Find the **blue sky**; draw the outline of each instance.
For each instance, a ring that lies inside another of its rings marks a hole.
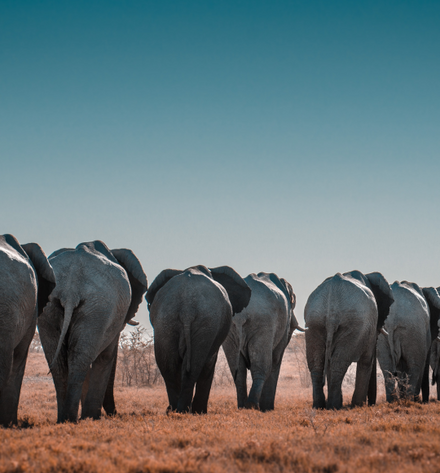
[[[330,274],[351,270],[381,271],[390,282],[406,279],[428,286],[440,286],[439,256],[440,96],[440,3],[432,1],[184,1],[0,1],[0,197],[2,202],[0,233],[13,233],[21,242],[38,241],[49,255],[55,249],[101,238],[110,248],[129,247],[138,255],[151,282],[163,268],[229,264],[244,276],[251,272],[272,271],[290,281],[297,295],[299,320],[309,293]],[[149,318],[145,306],[139,316],[145,324]]]

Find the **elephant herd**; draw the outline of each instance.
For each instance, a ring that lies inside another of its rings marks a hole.
[[[357,271],[336,275],[324,281],[309,297],[304,312],[306,331],[300,327],[294,313],[296,297],[289,282],[273,273],[251,274],[244,279],[229,266],[210,268],[200,265],[183,270],[167,269],[161,272],[149,287],[142,265],[130,249],[110,249],[101,241],[81,243],[75,249],[65,248],[55,251],[48,258],[36,242],[21,245],[13,235],[0,235],[0,426],[16,425],[19,398],[28,350],[37,325],[45,355],[56,388],[58,422],[77,421],[80,402],[82,418],[100,418],[102,407],[109,416],[116,413],[113,391],[120,333],[126,324],[135,325],[134,317],[145,294],[154,333],[154,345],[156,361],[165,382],[170,409],[179,412],[206,413],[218,352],[222,345],[236,386],[238,407],[272,410],[283,355],[294,330],[305,331],[307,361],[313,384],[313,408],[342,408],[342,381],[351,362],[357,362],[356,382],[352,405],[374,404],[376,400],[376,355],[384,374],[387,402],[404,395],[414,399],[422,389],[423,402],[429,399],[429,362],[433,369],[433,381],[440,385],[440,344],[438,336],[440,308],[440,293],[434,288],[422,288],[406,281],[390,285],[380,273],[363,274]],[[252,373],[252,387],[247,389],[247,369]],[[326,380],[328,397],[323,393]]]

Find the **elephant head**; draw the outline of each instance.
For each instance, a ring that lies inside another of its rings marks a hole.
[[[23,244],[22,247],[31,261],[37,274],[38,282],[38,315],[41,315],[42,312],[49,299],[49,296],[53,290],[56,284],[55,274],[42,248],[36,243]]]
[[[33,267],[38,281],[38,315],[40,315],[44,307],[48,301],[49,296],[56,284],[54,272],[42,248],[37,243],[30,243],[21,245],[13,235],[9,234],[5,234],[0,236],[3,241],[13,248],[26,259],[31,261]]]
[[[233,314],[241,312],[248,304],[251,296],[251,291],[247,284],[235,270],[228,266],[223,266],[209,269],[202,265],[192,267],[203,273],[223,286],[227,293],[233,310]],[[187,270],[166,269],[158,275],[151,285],[145,297],[148,304],[149,310],[158,291],[172,278],[182,273]]]
[[[376,300],[378,311],[377,332],[381,331],[388,315],[392,304],[394,300],[391,287],[386,279],[381,273],[377,272],[373,272],[365,275],[369,282],[369,286]]]
[[[430,323],[431,341],[433,341],[438,337],[439,333],[439,328],[438,324],[440,316],[440,296],[437,290],[433,287],[429,287],[427,288],[422,288],[423,294],[427,302],[429,307],[430,317]]]
[[[148,281],[140,262],[133,252],[129,249],[114,249],[110,251],[127,273],[130,283],[132,291],[132,298],[125,322],[131,325],[137,325],[138,323],[132,320],[136,313],[142,301],[142,297],[148,288]]]

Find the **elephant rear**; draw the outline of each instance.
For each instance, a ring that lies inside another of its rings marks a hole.
[[[209,269],[203,266],[195,266],[184,271],[171,269],[162,271],[153,282],[146,296],[150,312],[150,318],[154,331],[154,341],[156,360],[166,385],[170,409],[182,412],[206,413],[209,395],[219,348],[226,337],[230,327],[233,313],[241,311],[249,302],[251,291],[245,282],[232,268],[224,267]],[[193,398],[194,386],[196,390]]]
[[[388,284],[380,273],[372,273],[365,275],[357,271],[343,274],[339,273],[323,282],[310,296],[305,307],[305,319],[308,329],[306,333],[306,344],[307,360],[312,379],[314,391],[314,407],[322,408],[326,406],[323,388],[326,377],[329,385],[329,398],[327,407],[342,407],[341,385],[344,376],[351,363],[358,362],[358,367],[353,404],[362,404],[367,394],[371,371],[374,365],[379,314],[379,307],[385,306],[384,313],[388,310],[392,300],[392,294]],[[383,303],[379,296],[388,299]]]
[[[428,304],[422,291],[417,285],[405,281],[401,283],[396,281],[391,287],[393,291],[395,302],[391,308],[385,324],[385,328],[388,335],[380,334],[378,338],[378,359],[384,376],[387,401],[389,402],[398,397],[398,392],[403,396],[413,397],[419,393],[425,372],[428,368],[428,354],[431,343],[430,328],[430,317]],[[398,378],[398,390],[396,390],[395,382]],[[429,391],[429,380],[427,379],[428,387]]]
[[[29,345],[35,333],[36,321],[41,308],[46,304],[47,298],[55,284],[55,277],[44,253],[40,246],[34,243],[21,246],[13,235],[0,235],[0,425],[6,426],[17,423],[17,411],[20,392]]]

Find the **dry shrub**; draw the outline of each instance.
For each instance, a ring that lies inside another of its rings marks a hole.
[[[29,353],[43,353],[43,348],[40,339],[38,331],[36,331],[29,347]]]
[[[138,326],[128,333],[123,332],[120,337],[119,345],[116,380],[124,386],[151,386],[162,382],[162,378],[156,363],[154,353],[154,345],[153,338],[147,334],[147,330],[143,326]]]
[[[294,334],[291,339],[291,340],[286,349],[285,358],[290,353],[294,358],[299,377],[300,383],[302,387],[307,388],[312,387],[311,378],[307,363],[306,354],[306,347],[305,336],[304,332],[299,334]]]

